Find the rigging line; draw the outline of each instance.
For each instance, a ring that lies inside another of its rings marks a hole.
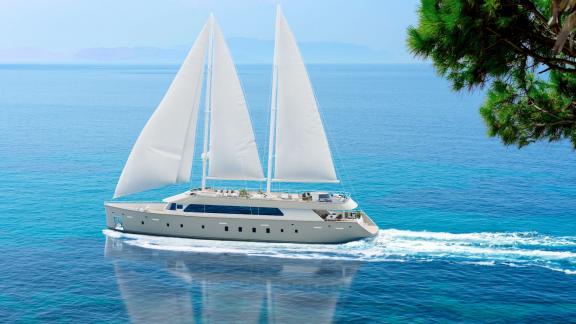
[[[340,175],[343,181],[339,181],[339,187],[345,191],[351,190],[350,194],[356,195],[356,191],[354,185],[350,180],[349,175],[345,166],[338,147],[336,144],[338,142],[331,139],[334,138],[328,134],[326,134],[326,138],[328,142],[329,148],[335,160],[337,160],[337,169],[335,164],[335,166],[337,177]],[[328,125],[328,122],[326,118],[322,118],[323,114],[325,116],[321,107],[317,99],[316,92],[314,85],[310,80],[311,89],[314,95],[314,99],[323,124],[325,133],[332,133],[331,129]],[[306,71],[308,75],[310,74]]]

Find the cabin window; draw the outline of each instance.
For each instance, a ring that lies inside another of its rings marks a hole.
[[[225,226],[225,231],[228,231],[228,226]]]
[[[183,205],[181,204],[177,204],[176,207],[178,209],[183,209]]]
[[[180,224],[180,227],[183,228],[183,224]]]
[[[298,233],[298,229],[295,229],[295,233]]]
[[[205,229],[205,225],[202,225],[202,229]]]
[[[253,227],[252,230],[253,234],[254,233],[256,232],[256,228]]]
[[[176,210],[176,204],[175,203],[171,203],[169,206],[169,210]]]
[[[141,221],[141,224],[144,225],[144,221]]]
[[[242,232],[242,227],[238,227],[238,232]]]
[[[169,223],[166,223],[166,226],[169,227],[170,226]]]
[[[284,231],[284,229],[281,229],[282,234]]]
[[[270,233],[270,228],[266,228],[266,233]]]
[[[277,208],[263,207],[237,206],[206,205],[198,204],[191,204],[186,206],[184,210],[185,212],[208,213],[233,214],[262,215],[260,216],[282,216],[284,215],[281,210]]]

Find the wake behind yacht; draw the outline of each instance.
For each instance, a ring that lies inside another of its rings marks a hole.
[[[271,192],[271,182],[334,183],[338,182],[330,150],[309,78],[294,37],[279,7],[277,8],[267,176],[264,176],[242,88],[228,48],[218,24],[212,16],[207,21],[162,101],[143,129],[133,148],[116,187],[115,198],[171,184],[190,182],[200,101],[203,92],[205,98],[201,187],[165,199],[161,202],[105,202],[107,228],[123,232],[203,239],[302,243],[342,243],[374,236],[378,230],[377,225],[364,213],[357,209],[357,203],[346,194],[326,192]],[[206,182],[211,179],[237,181],[266,181],[266,191],[209,189]]]

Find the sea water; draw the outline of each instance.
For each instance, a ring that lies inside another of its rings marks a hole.
[[[123,234],[105,229],[103,202],[111,198],[117,180],[134,141],[173,78],[177,66],[3,65],[0,69],[0,322],[224,322],[293,323],[435,321],[441,322],[528,321],[569,322],[576,318],[576,156],[569,143],[537,143],[520,150],[488,137],[478,112],[484,95],[481,91],[456,93],[427,65],[313,65],[309,68],[341,184],[315,186],[275,184],[275,190],[325,189],[348,192],[382,229],[374,239],[338,245],[319,245],[205,241]],[[263,162],[266,156],[271,73],[269,66],[238,66]],[[187,185],[175,185],[125,198],[158,200],[187,189]],[[263,189],[262,183],[211,182],[214,187]],[[191,187],[199,185],[200,148],[197,144]]]

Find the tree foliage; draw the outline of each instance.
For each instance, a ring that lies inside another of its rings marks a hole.
[[[569,138],[576,150],[576,48],[574,38],[576,27],[576,0],[421,0],[419,11],[419,25],[408,29],[408,46],[415,55],[431,59],[439,74],[450,80],[455,90],[470,89],[488,86],[487,97],[480,111],[488,127],[490,136],[499,136],[505,145],[515,144],[521,147],[539,140],[555,141]]]

